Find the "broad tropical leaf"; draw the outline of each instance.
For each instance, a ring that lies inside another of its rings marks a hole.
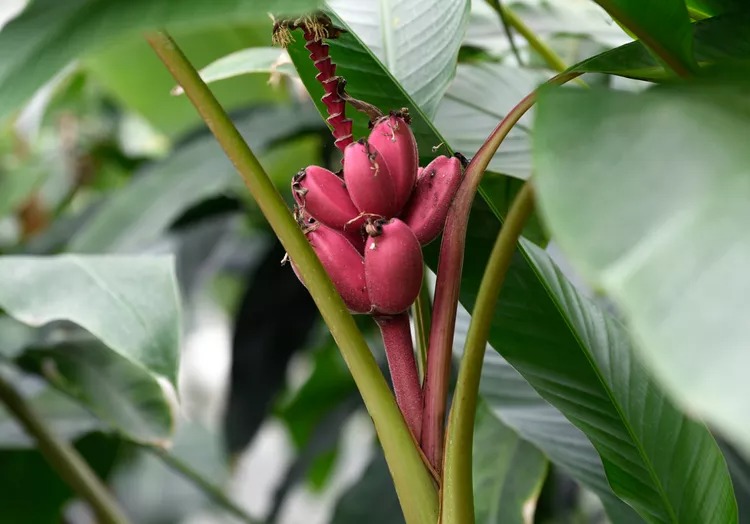
[[[607,292],[620,305],[641,346],[641,358],[682,405],[716,425],[738,444],[750,451],[750,407],[745,400],[750,394],[745,372],[750,366],[749,294],[750,242],[745,228],[750,221],[750,157],[745,138],[750,132],[748,86],[723,85],[712,87],[661,88],[638,94],[593,91],[585,94],[566,90],[546,92],[540,102],[537,126],[536,155],[540,201],[548,223],[560,245],[584,276]]]
[[[158,378],[134,363],[109,350],[97,341],[82,340],[43,347],[29,347],[17,361],[24,369],[37,373],[58,389],[68,394],[96,415],[102,422],[133,441],[157,445],[163,445],[168,442],[173,432],[176,415],[173,411],[168,391],[160,385]]]
[[[693,23],[692,28],[694,35],[694,53],[698,64],[702,67],[730,65],[750,65],[750,11],[744,11],[723,15]],[[595,56],[572,67],[571,70],[583,72],[598,72],[618,75],[637,79],[653,81],[663,81],[671,76],[640,42],[633,42]]]
[[[458,53],[468,21],[470,2],[466,0],[413,0],[406,2],[394,2],[390,0],[362,0],[355,2],[344,0],[328,0],[327,4],[359,37],[398,81],[416,104],[427,116],[432,116],[455,72]]]
[[[680,76],[685,76],[695,69],[692,35],[688,13],[684,0],[662,0],[656,3],[649,0],[596,0],[613,18],[635,35],[664,63]]]
[[[61,255],[46,257],[14,256],[0,257],[0,307],[17,320],[32,326],[41,326],[53,321],[64,320],[80,325],[101,340],[108,347],[141,368],[165,378],[175,386],[179,354],[180,324],[179,301],[171,257],[130,257]]]
[[[70,62],[110,44],[123,36],[139,34],[147,30],[161,27],[176,28],[217,25],[252,21],[258,17],[265,17],[268,11],[279,13],[298,13],[317,7],[319,2],[312,0],[219,0],[208,3],[195,0],[189,0],[176,3],[169,0],[69,0],[62,2],[55,0],[33,0],[20,15],[0,30],[0,119],[17,108],[48,80]]]

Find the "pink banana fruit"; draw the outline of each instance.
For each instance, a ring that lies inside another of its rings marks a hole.
[[[363,257],[342,233],[320,224],[310,226],[306,234],[307,238],[340,295],[351,312],[357,314],[364,314],[372,311],[366,285],[364,262]]]
[[[352,201],[341,178],[327,169],[313,165],[301,170],[292,180],[292,192],[295,200],[299,207],[316,220],[331,228],[342,230],[348,227],[360,213]]]
[[[455,157],[438,156],[420,172],[416,183],[415,190],[400,217],[413,231],[421,245],[429,244],[442,232],[450,206],[462,180],[462,168],[460,160]]]
[[[365,269],[365,278],[370,301],[373,308],[373,313],[392,315],[400,313],[409,308],[419,294],[423,276],[423,258],[420,244],[413,232],[404,222],[398,219],[393,219],[386,221],[379,221],[375,223],[366,244],[364,257]]]
[[[405,118],[397,113],[392,113],[375,122],[368,139],[369,144],[382,154],[389,169],[393,182],[395,193],[395,207],[397,211],[401,210],[410,198],[416,182],[418,166],[418,151],[415,138],[408,122],[408,116]]]
[[[359,211],[365,214],[388,218],[395,216],[398,210],[396,206],[394,184],[387,164],[381,153],[365,140],[362,139],[347,146],[344,152],[344,179],[350,198]]]

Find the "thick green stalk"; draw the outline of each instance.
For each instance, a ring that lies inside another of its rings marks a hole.
[[[330,330],[353,377],[372,419],[386,458],[406,520],[410,524],[434,524],[437,519],[437,493],[432,480],[383,376],[362,335],[319,261],[272,182],[219,103],[174,41],[163,31],[146,36],[149,43],[196,108],[237,170],[277,236],[293,261]],[[290,326],[295,319],[289,318]]]
[[[47,426],[43,420],[5,378],[0,373],[0,400],[31,437],[35,439],[39,451],[67,484],[84,500],[89,503],[101,524],[129,524],[128,519],[118,503],[86,462],[70,444],[58,438]]]
[[[449,211],[444,229],[439,258],[429,345],[429,354],[424,390],[425,405],[423,417],[422,448],[436,471],[441,471],[444,439],[444,419],[450,374],[452,348],[466,236],[471,206],[485,170],[500,145],[513,127],[533,105],[536,99],[536,90],[519,102],[493,131],[468,165],[463,180]],[[551,78],[547,84],[563,84],[578,77],[582,73],[564,73]]]
[[[532,186],[527,182],[518,193],[507,215],[492,251],[481,282],[473,311],[462,358],[447,427],[442,499],[441,524],[474,524],[474,514],[472,479],[472,465],[473,435],[478,396],[479,385],[486,346],[493,317],[499,294],[525,223],[533,210],[534,204]]]

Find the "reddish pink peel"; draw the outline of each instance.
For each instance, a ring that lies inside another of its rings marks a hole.
[[[340,295],[351,312],[360,314],[369,313],[371,309],[366,283],[363,257],[347,239],[340,232],[319,224],[319,226],[307,232],[306,236]]]
[[[297,173],[292,182],[292,193],[300,209],[328,227],[341,230],[354,230],[353,221],[360,213],[350,198],[343,180],[330,171],[319,166],[310,166]]]
[[[360,212],[371,215],[389,218],[395,215],[398,210],[395,204],[395,192],[392,178],[387,165],[379,151],[363,139],[348,145],[344,152],[344,178],[349,195],[351,199]]]
[[[418,163],[418,152],[415,138],[408,123],[402,117],[395,114],[383,117],[375,123],[368,139],[369,144],[379,151],[387,164],[393,181],[395,193],[395,204],[396,211],[400,211],[407,202],[414,188],[417,177]]]
[[[435,159],[419,173],[415,189],[410,199],[400,217],[414,232],[421,245],[425,245],[433,241],[442,232],[450,206],[454,198],[462,179],[462,168],[459,159],[452,157],[440,156]]]
[[[382,233],[377,236],[371,236],[367,241],[365,248],[365,276],[369,297],[375,313],[383,314],[398,314],[409,308],[418,295],[421,287],[423,274],[423,258],[420,244],[413,232],[405,223],[398,219],[392,219],[382,224]]]
[[[408,312],[393,316],[376,316],[375,320],[380,328],[383,340],[394,391],[397,403],[405,419],[417,442],[420,441],[421,433],[423,402],[423,396],[415,359]]]

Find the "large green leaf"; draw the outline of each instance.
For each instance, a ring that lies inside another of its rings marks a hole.
[[[648,520],[674,522],[674,513],[685,518],[684,522],[700,522],[706,511],[722,512],[731,520],[736,508],[726,467],[714,441],[706,429],[689,421],[669,404],[633,358],[625,335],[617,327],[617,339],[607,339],[612,323],[600,310],[589,304],[580,307],[576,300],[569,302],[555,296],[554,291],[569,284],[555,272],[542,272],[530,257],[531,245],[525,245],[510,270],[498,311],[493,322],[490,341],[521,373],[544,398],[557,407],[591,439],[603,460],[608,479],[617,493],[624,497]],[[347,88],[352,95],[385,108],[408,107],[412,110],[413,126],[423,163],[433,155],[432,146],[445,142],[413,102],[352,33],[330,42],[332,56],[339,72],[349,81]],[[469,226],[461,301],[470,310],[473,306],[482,272],[500,226],[499,209],[484,183],[481,188],[482,197],[475,200]],[[326,110],[318,100],[323,91],[314,79],[314,70],[302,45],[298,42],[289,48],[291,58],[321,112]],[[675,453],[664,453],[659,445],[664,435],[677,435],[681,447],[668,447]],[[438,245],[434,243],[425,249],[426,261],[431,268],[436,269]],[[356,115],[355,131],[366,134],[366,118]],[[687,467],[696,463],[695,448],[703,452],[701,469]],[[616,370],[607,366],[606,356],[619,359]],[[599,319],[586,331],[578,321]],[[672,468],[665,474],[665,464]]]
[[[618,524],[643,522],[635,512],[615,495],[607,480],[602,461],[593,445],[584,433],[570,422],[560,411],[544,400],[511,365],[489,346],[483,364],[480,388],[481,398],[498,420],[544,453],[547,458],[561,468],[574,479],[599,496],[611,520]],[[471,318],[463,307],[459,307],[454,342],[454,355],[461,357]]]
[[[483,63],[474,65],[463,64],[458,67],[456,77],[441,103],[434,120],[436,127],[452,148],[469,156],[479,149],[488,135],[518,102],[548,78],[546,74],[493,63]],[[489,169],[526,180],[531,174],[532,166],[529,129],[532,121],[530,113],[512,130],[503,145],[490,162]]]
[[[519,437],[515,432],[500,422],[485,404],[479,403],[475,425],[473,461],[474,493],[476,521],[486,524],[525,524],[531,520],[542,485],[547,472],[547,462],[544,456],[533,446]]]
[[[688,13],[684,0],[662,0],[655,2],[648,0],[596,0],[611,16],[627,29],[634,34],[654,53],[666,64],[679,74],[686,74],[695,68],[695,61],[693,57],[693,48],[692,35]]]
[[[745,372],[750,367],[749,280],[746,269],[750,264],[750,244],[745,226],[750,222],[750,154],[746,141],[750,128],[749,88],[727,86],[656,89],[639,95],[613,92],[576,93],[565,90],[549,92],[541,98],[537,126],[538,186],[542,208],[559,243],[585,277],[608,292],[621,307],[642,347],[641,357],[663,383],[689,411],[707,418],[745,449],[750,449],[750,408],[745,400],[750,393]]]
[[[693,23],[695,57],[701,67],[720,65],[750,65],[750,11],[745,11],[723,15]],[[640,42],[632,42],[588,59],[570,69],[582,72],[599,72],[652,81],[663,81],[671,76]]]
[[[349,26],[399,82],[415,103],[428,117],[433,115],[443,94],[454,75],[458,53],[468,21],[470,2],[466,0],[415,0],[396,2],[389,0],[365,0],[354,2],[347,0],[328,0],[327,5]]]
[[[185,0],[176,3],[170,0],[69,0],[62,2],[55,0],[33,0],[21,14],[0,31],[0,118],[6,116],[26,100],[51,77],[74,59],[100,49],[124,36],[135,35],[157,27],[179,28],[249,22],[266,15],[268,11],[289,13],[305,11],[319,5],[315,0],[219,0],[212,2]]]
[[[180,321],[179,301],[171,257],[132,257],[59,255],[47,257],[13,256],[0,257],[0,305],[9,315],[31,326],[41,326],[53,321],[66,320],[79,325],[93,334],[113,350],[144,369],[164,377],[175,385],[179,353]]]
[[[123,357],[101,345],[98,341],[82,340],[43,347],[28,348],[17,361],[24,369],[37,373],[57,388],[77,400],[106,424],[133,441],[162,445],[168,441],[173,431],[175,415],[165,389],[160,385],[157,377]]]
[[[219,195],[241,185],[241,180],[212,135],[207,134],[182,146],[166,159],[146,167],[130,185],[115,194],[71,240],[69,250],[76,252],[133,252],[143,248],[158,238],[171,223],[187,208],[207,198]],[[320,123],[313,111],[301,108],[269,109],[257,109],[237,122],[239,130],[258,154],[264,153],[273,142],[302,130],[319,127]]]

